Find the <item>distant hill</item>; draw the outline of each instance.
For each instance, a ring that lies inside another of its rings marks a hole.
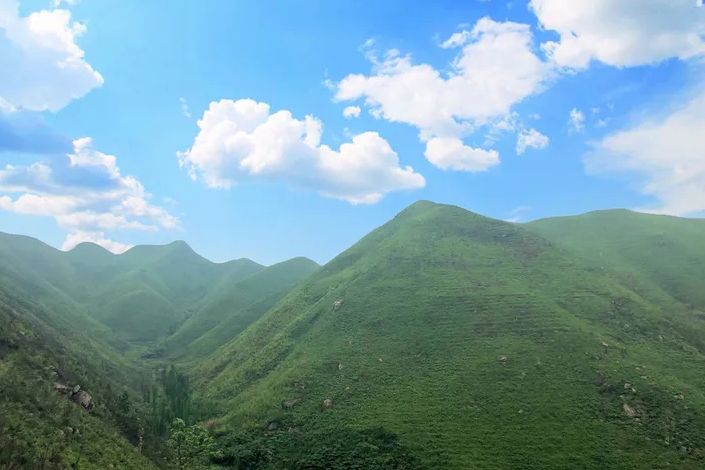
[[[265,310],[283,294],[282,290],[309,274],[316,265],[311,260],[303,264],[296,260],[291,260],[289,276],[278,281],[277,272],[284,268],[266,268],[248,259],[241,259],[223,263],[213,263],[198,255],[183,241],[161,246],[137,246],[120,255],[114,255],[96,244],[84,243],[67,252],[62,252],[29,237],[0,234],[0,260],[19,277],[28,281],[44,283],[72,303],[100,327],[109,327],[113,344],[152,346],[178,330],[183,323],[219,296],[223,296],[238,283],[263,270],[274,273],[270,291],[267,283],[258,287],[258,294],[251,290],[246,293],[252,296],[250,304],[269,296],[271,302],[260,308]],[[237,314],[239,307],[233,306],[228,310],[218,311],[219,321],[225,320],[229,314]],[[249,319],[256,314],[248,310]],[[189,337],[188,342],[201,335]]]
[[[649,289],[658,289],[695,308],[705,311],[705,292],[703,281],[705,277],[705,219],[686,219],[667,216],[643,214],[624,210],[610,210],[593,212],[577,216],[546,219],[527,224],[528,228],[552,241],[557,245],[579,256],[592,267],[607,269],[638,278],[648,284]]]
[[[699,257],[702,238],[695,237],[699,221],[668,219],[672,226],[659,228],[661,247],[672,247],[671,256],[655,256],[640,225],[629,222],[633,217],[658,227],[662,219],[617,212],[608,221],[591,218],[595,234],[611,230],[604,224],[624,223],[605,257],[620,254],[610,263],[595,263],[596,247],[562,240],[564,229],[549,221],[523,226],[490,219],[453,207],[419,201],[331,261],[195,370],[203,397],[215,406],[221,432],[236,432],[244,427],[274,429],[266,439],[254,440],[255,452],[270,452],[269,462],[286,462],[294,441],[302,446],[298,459],[326,450],[304,444],[323,435],[382,427],[430,468],[701,468],[705,454],[705,331],[697,293],[705,290]],[[624,276],[624,267],[641,273],[637,276]],[[242,451],[242,443],[232,447],[233,456]],[[679,262],[685,274],[676,277]],[[627,249],[634,242],[641,248]]]
[[[161,347],[165,356],[192,361],[210,355],[219,347],[235,337],[274,305],[297,284],[317,270],[320,266],[307,258],[296,258],[260,270],[249,276],[243,278],[239,272],[226,275],[201,303],[201,307],[181,325],[179,329],[165,340]]]

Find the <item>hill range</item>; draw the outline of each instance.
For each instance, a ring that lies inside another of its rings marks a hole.
[[[244,468],[699,468],[705,464],[705,221],[643,214],[617,210],[517,224],[487,218],[457,207],[419,201],[323,266],[301,257],[268,267],[244,259],[216,265],[196,254],[183,241],[164,246],[138,246],[119,256],[87,243],[63,253],[26,236],[0,236],[0,311],[4,327],[0,336],[1,429],[5,447],[24,449],[31,438],[51,445],[57,428],[88,426],[89,437],[62,438],[65,445],[51,455],[62,465],[74,460],[80,446],[85,469],[119,461],[124,468],[163,467],[163,461],[123,450],[132,446],[107,403],[122,389],[139,404],[140,390],[155,379],[155,372],[173,364],[188,377],[194,400],[193,421],[207,426],[219,449],[209,461],[212,466]],[[92,392],[96,409],[88,413],[51,391],[59,368]],[[71,425],[57,424],[58,409]]]

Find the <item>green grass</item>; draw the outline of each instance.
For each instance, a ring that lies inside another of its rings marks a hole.
[[[430,468],[634,468],[701,468],[705,443],[705,358],[700,346],[705,330],[693,320],[689,306],[669,295],[641,296],[650,287],[597,268],[524,227],[485,218],[457,208],[423,202],[415,204],[332,261],[198,369],[204,398],[216,403],[223,432],[249,426],[262,427],[274,420],[305,433],[329,429],[363,429],[380,426],[392,432]],[[637,410],[638,420],[624,414],[624,403]],[[293,408],[283,409],[283,400],[301,399]],[[325,398],[333,399],[333,409],[320,411]],[[337,311],[332,305],[339,298],[345,302]]]
[[[120,386],[136,389],[145,378],[144,368],[175,360],[190,373],[199,412],[213,418],[220,447],[217,464],[245,468],[625,468],[703,468],[705,457],[705,221],[611,211],[518,224],[497,221],[451,206],[419,201],[321,268],[302,257],[266,268],[246,259],[217,265],[198,256],[183,243],[135,248],[118,257],[87,243],[65,254],[29,238],[0,234],[0,344],[1,426],[18,428],[15,447],[34,438],[46,447],[66,419],[98,436],[87,452],[86,469],[125,457],[124,468],[142,468],[141,458],[116,431],[109,408],[89,416],[51,391],[50,362],[60,362],[105,405]],[[68,440],[55,455],[65,463],[74,459],[80,440]]]
[[[143,372],[116,354],[108,347],[85,333],[86,325],[75,325],[75,319],[65,311],[60,298],[45,306],[50,293],[41,294],[41,303],[33,300],[38,292],[36,286],[30,291],[0,267],[0,398],[0,468],[108,468],[143,469],[154,468],[152,462],[139,453],[117,430],[111,408],[117,392],[139,386]],[[77,384],[92,395],[95,406],[90,414],[53,389],[55,381],[72,386]]]

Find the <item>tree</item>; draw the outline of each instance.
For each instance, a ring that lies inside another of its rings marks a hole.
[[[184,420],[180,418],[176,418],[172,423],[169,430],[169,438],[167,442],[174,454],[174,459],[178,469],[186,469],[197,468],[207,463],[210,458],[217,452],[215,441],[205,429],[198,425],[187,426]]]

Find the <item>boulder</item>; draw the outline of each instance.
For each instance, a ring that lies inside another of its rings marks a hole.
[[[334,301],[333,306],[334,310],[337,310],[343,306],[344,302],[342,299],[339,299]]]
[[[325,399],[322,403],[321,407],[323,411],[324,410],[331,409],[333,406],[333,401],[330,399]]]
[[[68,393],[71,389],[71,387],[67,385],[57,382],[55,382],[53,386],[54,390],[55,390],[60,393]]]
[[[301,402],[301,398],[293,398],[295,399],[290,399],[282,401],[282,408],[286,409],[290,409],[297,405],[297,404]]]
[[[78,392],[71,395],[71,400],[80,405],[88,411],[92,410],[94,405],[92,400],[92,396],[87,392],[83,390],[79,390]]]
[[[636,417],[637,414],[636,410],[626,403],[623,404],[623,409],[625,413],[628,417],[632,418]]]

